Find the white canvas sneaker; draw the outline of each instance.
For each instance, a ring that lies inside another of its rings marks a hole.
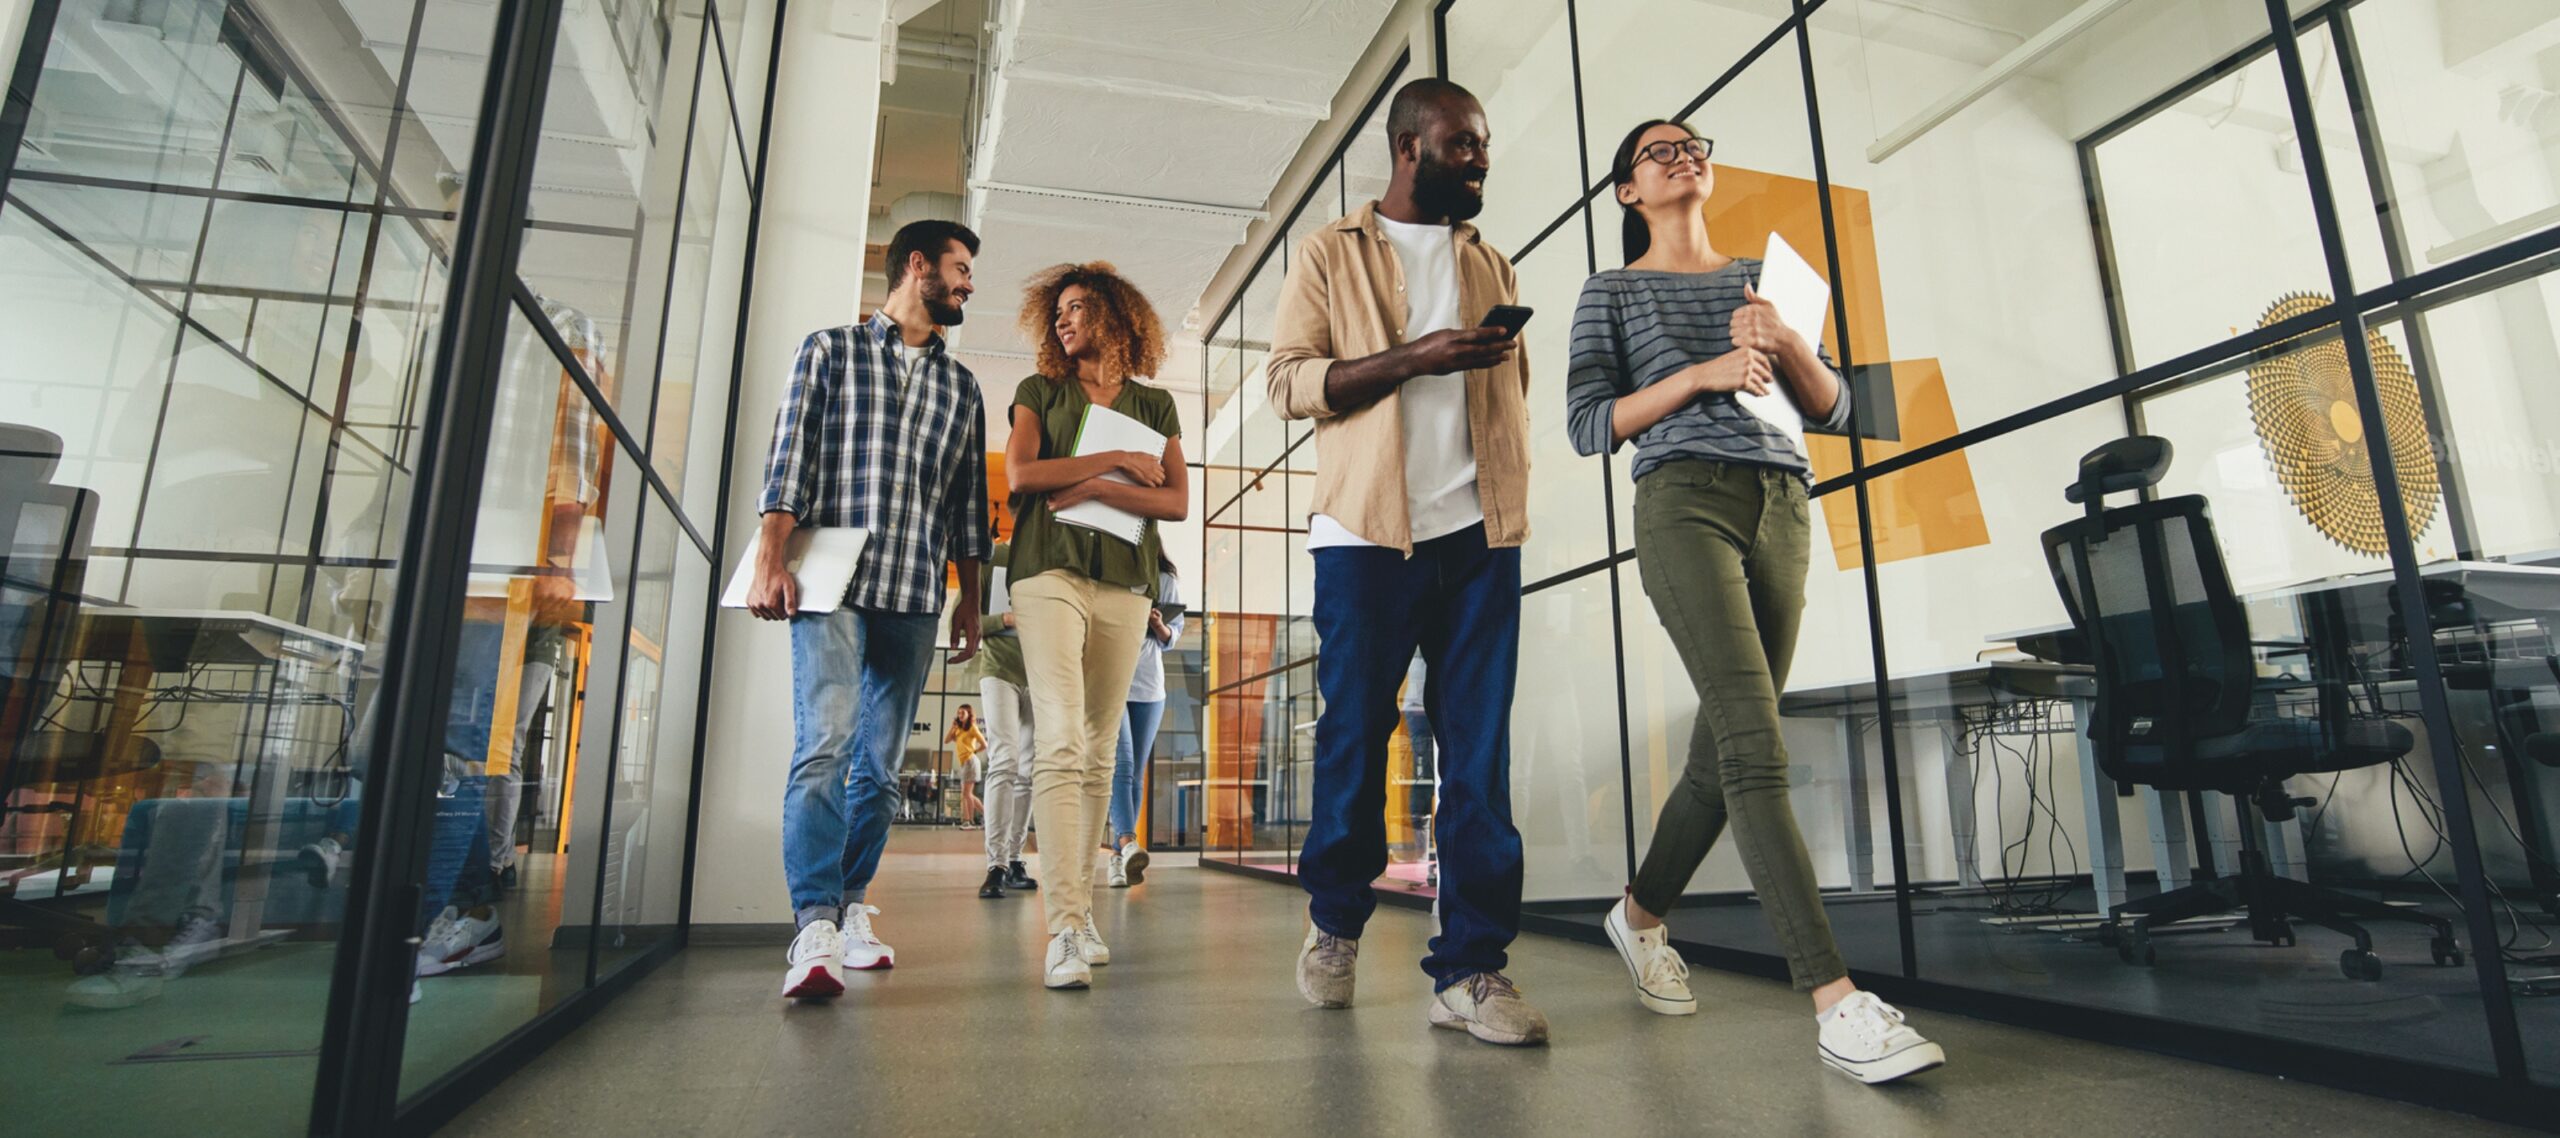
[[[1132,886],[1143,884],[1145,877],[1145,871],[1151,860],[1148,851],[1141,845],[1133,842],[1124,848],[1121,855],[1126,885]]]
[[[1868,991],[1855,992],[1819,1018],[1820,1025],[1818,1053],[1824,1063],[1861,1082],[1873,1085],[1889,1082],[1944,1065],[1946,1058],[1940,1045],[1929,1041],[1905,1024],[1905,1015]]]
[[[1667,926],[1659,925],[1643,930],[1633,929],[1626,917],[1630,901],[1624,897],[1606,913],[1604,929],[1629,970],[1641,1005],[1662,1015],[1684,1016],[1696,1013],[1696,1003],[1685,981],[1689,973],[1688,965],[1668,943]]]
[[[1130,887],[1131,879],[1127,871],[1125,858],[1121,854],[1115,853],[1108,857],[1106,865],[1106,875],[1107,887],[1117,889]]]

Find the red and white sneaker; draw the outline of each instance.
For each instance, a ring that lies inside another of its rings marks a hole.
[[[785,999],[821,999],[837,997],[845,990],[842,978],[844,938],[835,921],[817,920],[802,928],[789,949],[790,964],[782,994]]]
[[[894,950],[875,935],[871,925],[871,918],[880,914],[879,908],[857,903],[846,907],[842,939],[841,958],[845,968],[853,970],[885,970],[895,966]]]
[[[475,916],[448,906],[439,917],[422,940],[415,976],[431,977],[495,960],[505,955],[506,947],[502,923],[494,910],[485,916]]]

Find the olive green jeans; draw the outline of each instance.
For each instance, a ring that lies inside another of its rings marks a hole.
[[[1796,988],[1807,991],[1847,975],[1823,909],[1813,868],[1789,802],[1786,747],[1780,730],[1778,694],[1785,683],[1800,624],[1810,540],[1807,493],[1799,475],[1755,464],[1681,460],[1658,467],[1639,483],[1636,494],[1636,541],[1641,580],[1694,685],[1699,705],[1685,770],[1666,801],[1631,891],[1637,904],[1659,916],[1675,904],[1730,821],[1745,868],[1785,953]]]

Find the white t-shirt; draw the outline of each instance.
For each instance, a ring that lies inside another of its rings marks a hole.
[[[1483,521],[1467,406],[1466,378],[1462,372],[1412,378],[1397,389],[1405,447],[1405,476],[1412,540],[1417,544],[1464,530]],[[1460,327],[1459,284],[1450,226],[1405,223],[1378,217],[1403,267],[1408,310],[1403,340],[1410,342],[1436,331]],[[1374,544],[1320,513],[1311,518],[1308,549]]]

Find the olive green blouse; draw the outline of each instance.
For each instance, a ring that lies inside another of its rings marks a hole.
[[[1160,537],[1158,525],[1150,519],[1139,545],[1056,519],[1046,494],[1013,494],[1010,504],[1015,520],[1008,566],[1008,582],[1014,585],[1046,572],[1061,570],[1076,573],[1100,584],[1123,587],[1155,598],[1158,584]],[[1086,409],[1092,405],[1079,382],[1033,375],[1019,382],[1013,406],[1031,409],[1041,429],[1040,459],[1071,457]],[[1173,439],[1180,431],[1177,408],[1170,393],[1132,380],[1124,384],[1111,409]]]

